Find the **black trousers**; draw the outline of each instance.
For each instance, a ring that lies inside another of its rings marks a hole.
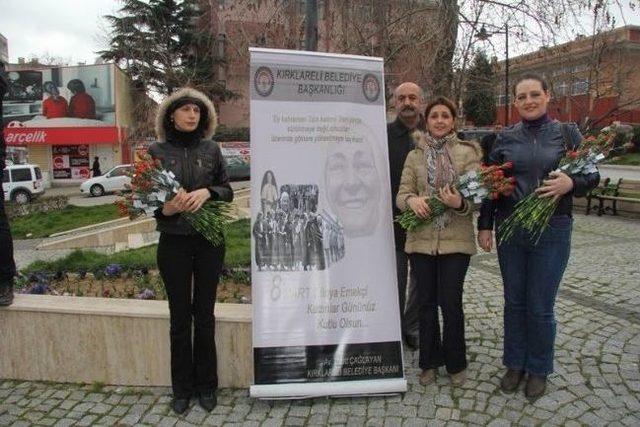
[[[13,242],[7,217],[5,212],[4,201],[4,193],[2,190],[2,195],[0,198],[0,286],[12,286],[16,270],[13,253]],[[6,171],[0,169],[0,187],[1,189],[2,176]]]
[[[419,331],[419,316],[420,306],[418,300],[415,272],[411,268],[411,274],[408,273],[409,267],[409,256],[403,251],[396,250],[397,276],[401,322],[401,328],[403,336],[408,335],[418,337]]]
[[[216,292],[225,252],[224,246],[215,247],[200,235],[189,236],[161,233],[157,251],[157,262],[168,296],[170,315],[171,370],[173,393],[175,398],[188,398],[195,392],[204,393],[216,390],[218,385],[216,348],[215,343],[215,326],[214,307]]]
[[[430,369],[445,365],[450,374],[457,373],[467,368],[465,336],[464,331],[464,316],[462,303],[463,283],[469,265],[470,255],[459,253],[442,255],[410,254],[411,266],[415,271],[418,284],[418,297],[421,309],[420,314],[420,344],[419,365],[421,369]],[[438,306],[441,310],[443,321],[443,329],[441,334],[438,312]]]

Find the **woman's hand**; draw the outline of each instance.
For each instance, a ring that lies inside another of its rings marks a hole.
[[[418,217],[424,219],[428,218],[429,212],[430,214],[430,209],[424,197],[416,196],[408,198],[407,203],[409,206]]]
[[[200,209],[205,202],[212,196],[208,189],[203,188],[201,189],[195,190],[186,194],[184,202],[185,202],[185,211],[190,212],[195,212]]]
[[[490,230],[478,230],[477,240],[478,244],[485,252],[491,252],[493,245],[493,232]]]
[[[185,203],[186,193],[184,189],[179,189],[177,193],[171,200],[164,203],[162,210],[162,214],[166,216],[171,216],[184,211],[186,207]]]
[[[449,184],[439,189],[440,200],[447,206],[454,209],[460,209],[462,206],[462,197],[456,188],[451,187]]]
[[[552,197],[556,200],[573,189],[573,182],[571,178],[563,172],[558,171],[554,171],[549,174],[551,178],[543,181],[543,185],[535,190],[539,197]]]

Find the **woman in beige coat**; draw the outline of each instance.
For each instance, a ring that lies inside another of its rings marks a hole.
[[[466,378],[465,371],[467,366],[462,299],[463,284],[471,256],[476,250],[472,220],[472,207],[455,188],[459,176],[468,171],[477,169],[480,165],[481,149],[476,143],[459,140],[455,134],[456,108],[448,98],[438,97],[429,103],[426,108],[427,134],[415,133],[416,148],[407,156],[396,201],[400,210],[412,209],[419,217],[427,217],[429,210],[427,198],[435,194],[447,207],[445,213],[429,224],[408,232],[405,247],[417,278],[418,297],[420,305],[420,344],[419,365],[422,371],[419,377],[421,385],[425,385],[435,381],[437,368],[444,365],[454,385],[462,385]],[[443,317],[443,330],[441,334],[438,317],[439,306]]]

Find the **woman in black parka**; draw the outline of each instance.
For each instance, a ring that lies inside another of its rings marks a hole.
[[[173,395],[172,408],[177,413],[182,413],[188,408],[190,399],[195,393],[198,397],[200,405],[210,412],[217,404],[215,392],[218,385],[215,337],[214,306],[217,286],[225,252],[225,245],[215,246],[199,233],[181,216],[181,212],[196,212],[209,199],[231,202],[233,197],[220,148],[211,138],[217,125],[217,117],[212,103],[205,95],[193,89],[185,88],[175,92],[161,103],[156,118],[156,130],[158,141],[150,146],[149,154],[162,163],[163,168],[172,172],[183,187],[174,198],[155,212],[160,238],[157,253],[157,263],[168,295],[170,314],[171,369]]]

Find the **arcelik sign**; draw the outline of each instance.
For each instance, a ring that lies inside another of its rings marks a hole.
[[[38,145],[63,145],[86,144],[112,144],[120,142],[120,135],[117,127],[57,127],[41,128],[9,127],[4,129],[5,144],[15,146]]]

